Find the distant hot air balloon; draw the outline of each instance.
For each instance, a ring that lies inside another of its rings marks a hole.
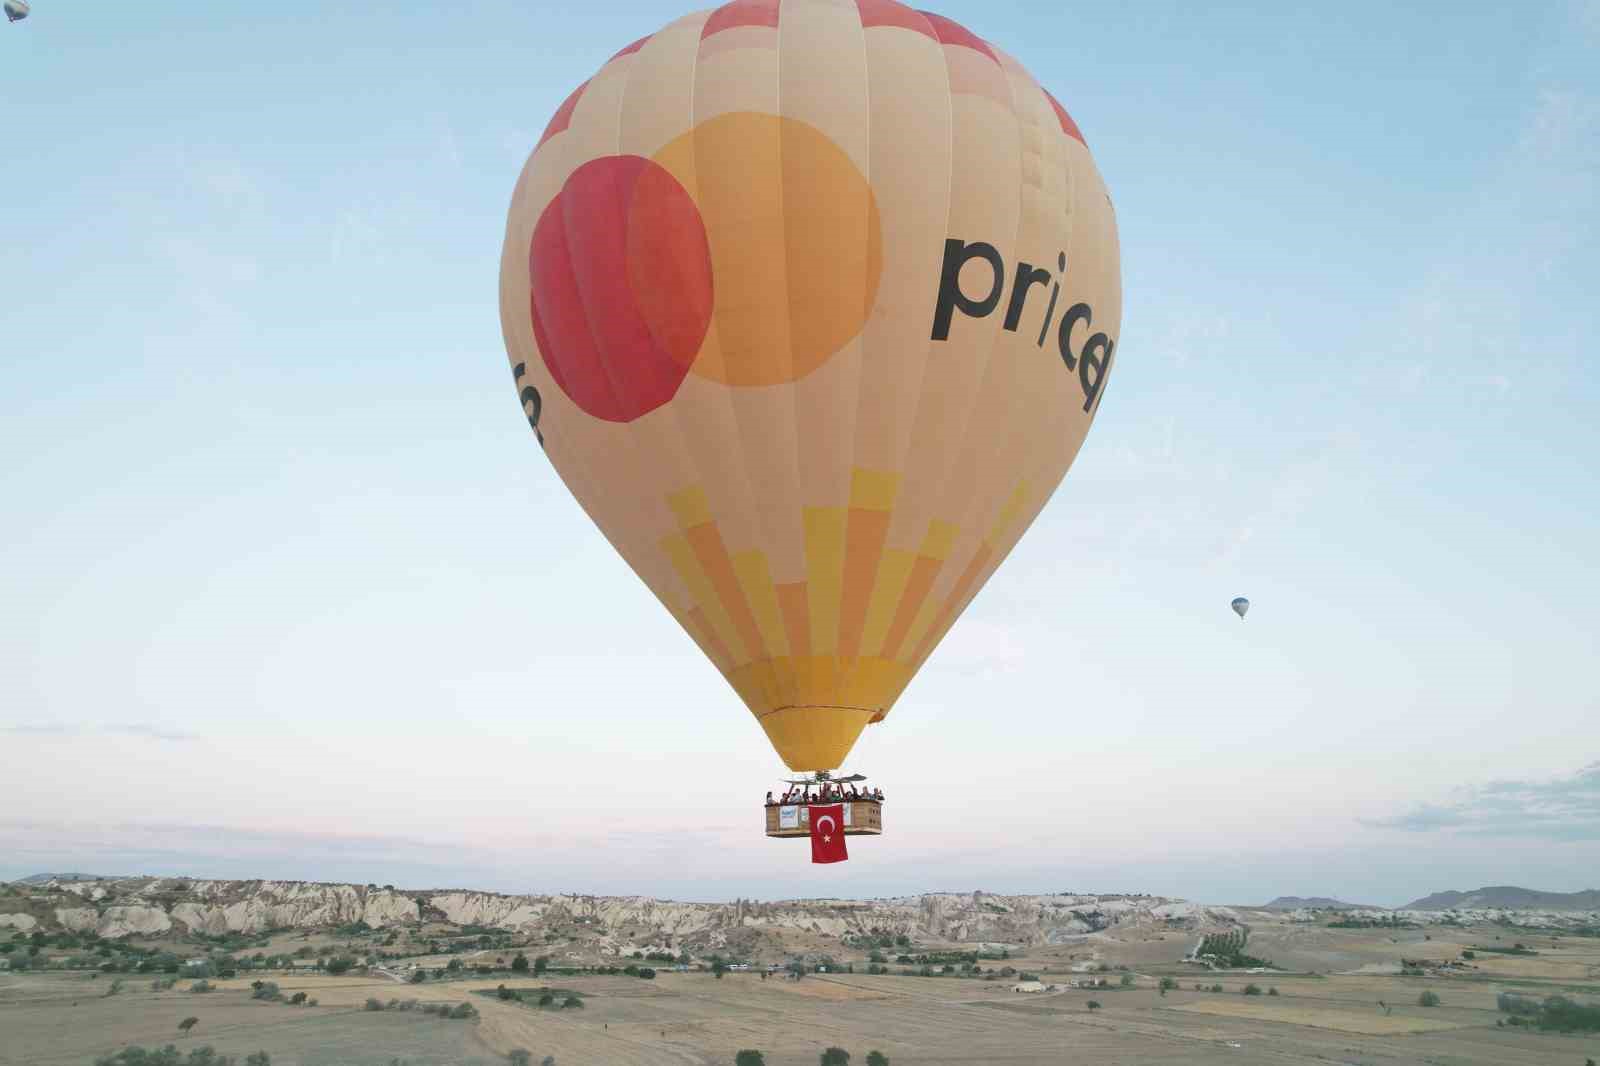
[[[1075,458],[1107,387],[1122,310],[1114,208],[1077,124],[1014,59],[953,21],[887,0],[741,0],[684,17],[621,50],[558,107],[514,188],[501,267],[502,328],[524,411],[555,469],[595,523],[738,692],[791,770],[838,768],[866,725],[883,720],[918,669],[1043,507]]]
[[[4,11],[9,22],[16,22],[27,18],[30,12],[30,6],[27,0],[4,0]]]
[[[1234,612],[1243,620],[1249,608],[1250,604],[1248,599],[1244,597],[1236,597],[1231,602],[1231,606]]]

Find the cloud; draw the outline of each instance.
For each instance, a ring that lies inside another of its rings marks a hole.
[[[133,722],[89,724],[55,723],[25,723],[0,727],[0,733],[13,735],[58,736],[120,735],[160,741],[189,741],[199,739],[198,734],[165,728],[147,723]]]
[[[1362,821],[1368,827],[1414,832],[1447,832],[1475,836],[1505,836],[1563,841],[1600,840],[1600,762],[1593,763],[1569,775],[1543,780],[1498,780],[1459,789],[1454,801],[1441,805],[1423,804],[1410,811],[1380,819]]]

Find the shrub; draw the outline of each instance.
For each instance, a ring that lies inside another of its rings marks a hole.
[[[304,1004],[308,998],[306,992],[301,991],[293,994],[290,998],[289,1003],[296,1006]]]
[[[1267,995],[1270,996],[1275,997],[1279,996],[1279,991],[1274,985],[1267,990]]]
[[[469,1002],[463,1002],[448,1010],[448,1018],[459,1020],[475,1019],[478,1015],[478,1011]]]
[[[820,1057],[820,1066],[849,1066],[850,1056],[848,1052],[841,1048],[833,1046],[824,1050]]]
[[[1438,995],[1431,991],[1423,991],[1420,995],[1418,1001],[1419,1006],[1426,1007],[1436,1007],[1440,1005],[1440,999]]]
[[[246,1066],[270,1066],[271,1061],[269,1054],[264,1051],[258,1051],[247,1056],[245,1060]]]
[[[1159,982],[1159,989],[1163,994],[1168,991],[1178,989],[1179,985],[1176,979],[1171,977],[1162,977]],[[1125,976],[1124,981],[1125,987],[1133,984]]]
[[[562,1008],[575,1008],[582,1009],[584,1006],[582,999],[575,995],[568,995],[562,1002]]]
[[[423,983],[426,979],[426,974],[420,968],[412,972],[409,978],[409,983]]]
[[[1101,1003],[1095,1000],[1089,1000],[1086,1005],[1088,1010],[1093,1011],[1101,1009]]]
[[[1246,996],[1258,996],[1262,994],[1262,989],[1258,985],[1251,983],[1242,990],[1242,994]]]
[[[514,958],[511,965],[512,971],[516,973],[526,973],[529,969],[529,961],[524,953],[519,952]]]
[[[178,1023],[178,1030],[186,1035],[197,1025],[199,1020],[197,1016],[190,1016],[185,1018]]]
[[[765,1066],[764,1054],[760,1051],[753,1049],[742,1049],[736,1053],[734,1062],[736,1066]]]
[[[340,956],[329,960],[325,967],[327,972],[334,975],[344,974],[355,966],[355,960],[347,956]]]
[[[1475,960],[1476,954],[1474,950],[1468,949],[1462,951],[1462,958],[1468,960]]]
[[[1224,987],[1219,983],[1211,985],[1210,992],[1215,993],[1222,993],[1225,991]]]
[[[364,1009],[368,1011],[383,1011],[386,1007],[381,1001],[374,997],[370,997],[366,999]]]
[[[262,981],[253,984],[252,998],[270,1001],[275,1001],[281,999],[281,993],[278,985],[274,982]]]
[[[214,991],[214,986],[207,980],[202,979],[192,983],[189,988],[190,993],[208,993]]]
[[[1119,983],[1121,988],[1127,989],[1135,987],[1135,979],[1131,973],[1124,973],[1121,977]],[[1162,988],[1166,987],[1165,982],[1169,979],[1163,979]]]
[[[1540,1011],[1540,1003],[1534,998],[1510,992],[1501,992],[1497,997],[1497,1005],[1499,1010],[1517,1016],[1537,1016]]]
[[[653,968],[645,967],[638,968],[637,977],[648,980],[656,978],[656,972]]]
[[[540,995],[537,1002],[538,1006],[545,1007],[552,1005],[554,1001],[554,995],[550,990],[545,990]]]
[[[885,1054],[878,1050],[870,1050],[865,1058],[866,1066],[890,1066],[890,1060]]]
[[[509,1066],[531,1066],[531,1052],[523,1048],[515,1048],[510,1051],[507,1057]]]

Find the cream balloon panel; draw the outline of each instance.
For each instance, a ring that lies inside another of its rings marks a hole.
[[[886,0],[862,4],[788,0],[781,5],[743,4],[683,18],[609,63],[562,110],[516,184],[502,265],[502,318],[510,359],[537,394],[537,416],[548,457],[590,516],[740,693],[792,769],[837,766],[867,721],[879,720],[1047,500],[1082,443],[1109,369],[1121,310],[1115,224],[1100,178],[1074,126],[1012,58]],[[604,264],[637,283],[635,263],[666,273],[633,291],[687,294],[640,312],[651,337],[700,337],[665,353],[633,393],[607,318],[611,288],[583,287],[584,271],[621,239],[627,256]],[[626,187],[622,237],[595,223]],[[571,290],[593,337],[571,326],[559,293]],[[700,289],[692,246],[703,247],[708,282]],[[600,372],[569,353],[582,348],[605,364]],[[1057,327],[1076,308],[1063,355]]]

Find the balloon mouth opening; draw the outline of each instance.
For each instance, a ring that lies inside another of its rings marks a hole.
[[[758,720],[780,758],[790,770],[801,773],[833,770],[843,764],[862,731],[875,716],[885,713],[879,708],[867,708],[809,705],[782,707],[758,716]]]

